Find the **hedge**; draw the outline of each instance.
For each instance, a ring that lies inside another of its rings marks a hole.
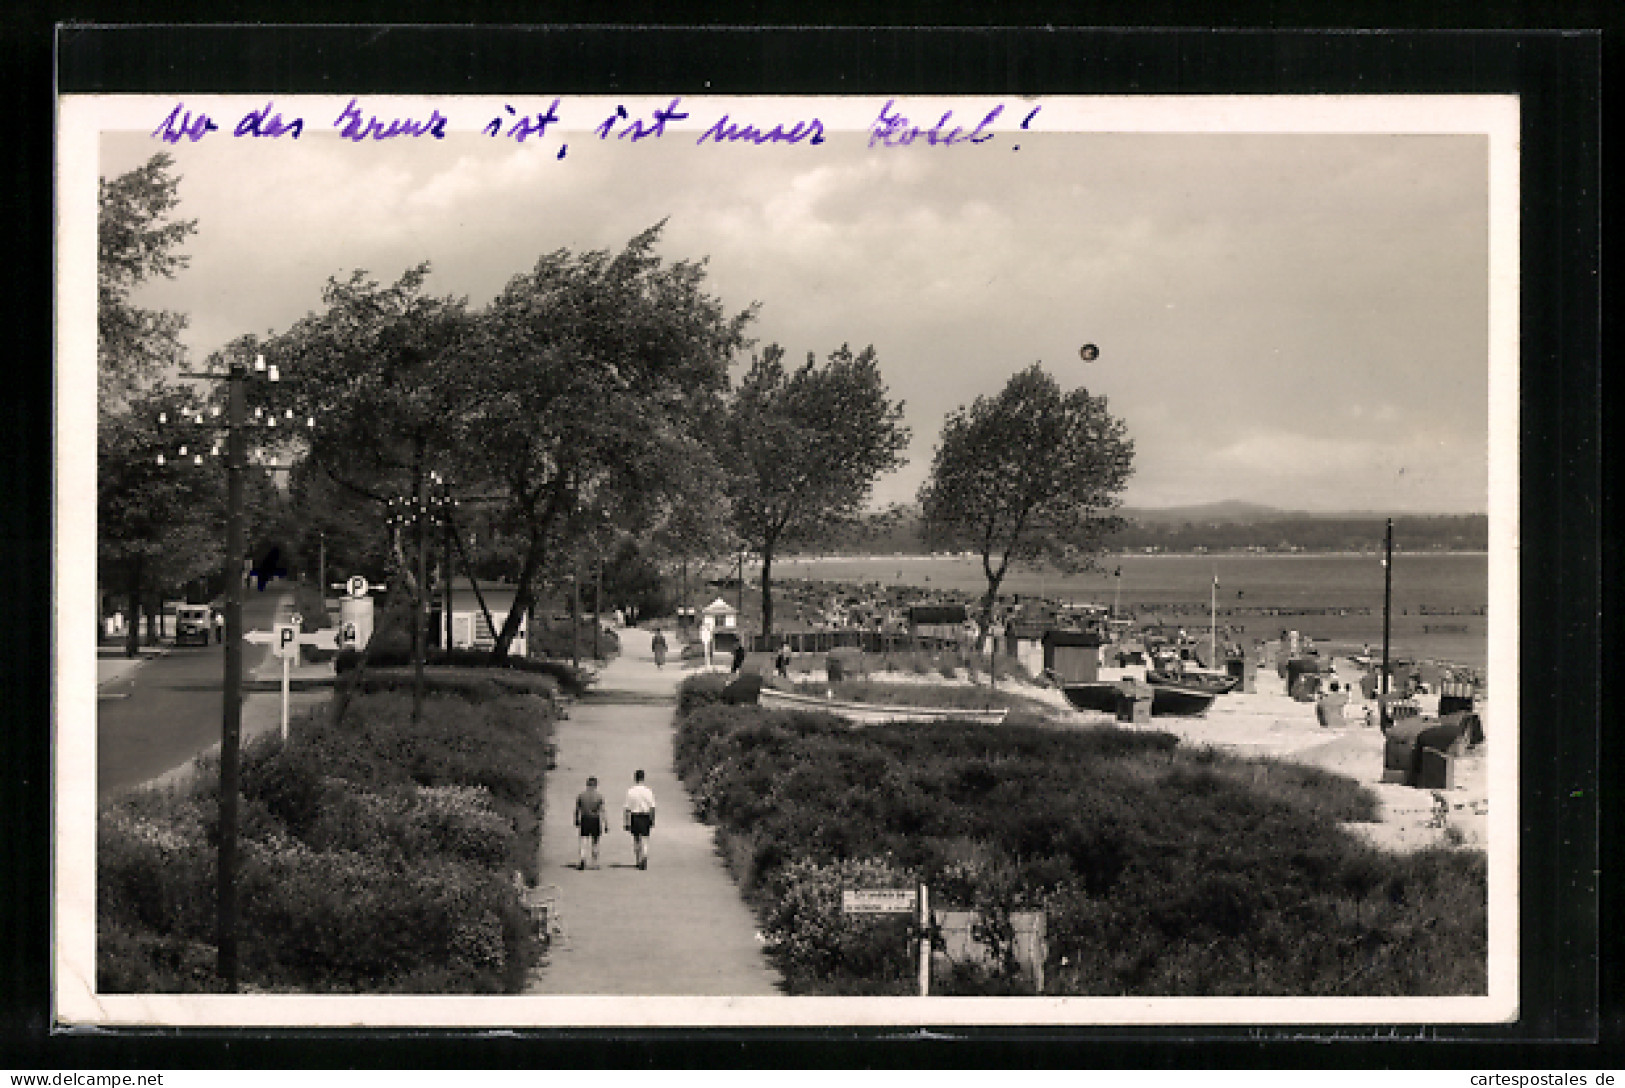
[[[517,993],[539,954],[538,937],[513,876],[534,883],[550,719],[548,701],[532,696],[503,696],[480,703],[445,696],[428,699],[421,722],[411,721],[411,700],[398,694],[352,698],[339,722],[324,708],[298,720],[286,745],[273,733],[245,746],[242,763],[238,882],[240,970],[245,989],[308,992],[435,993]],[[103,992],[189,992],[214,989],[214,930],[217,770],[206,765],[183,789],[139,791],[103,808],[98,823],[98,991]]]
[[[1396,856],[1371,848],[1343,825],[1377,818],[1377,799],[1354,781],[1307,766],[1183,748],[1171,734],[1115,728],[896,724],[855,729],[827,715],[719,705],[709,677],[686,682],[681,693],[676,762],[701,818],[716,826],[721,850],[763,922],[770,945],[793,993],[909,992],[891,961],[850,958],[857,918],[840,915],[830,888],[855,867],[874,866],[930,883],[939,908],[975,910],[995,920],[1017,910],[1043,910],[1049,919],[1046,993],[1102,995],[1414,995],[1483,993],[1487,984],[1486,862],[1479,851],[1439,850]],[[1009,993],[1021,989],[1007,973],[955,978],[956,992]],[[800,925],[819,911],[813,946],[775,922],[789,909]]]
[[[593,681],[592,673],[574,667],[567,662],[509,656],[499,663],[492,663],[489,652],[477,649],[457,648],[449,651],[430,649],[425,653],[425,667],[502,671],[550,676],[567,695],[579,696],[589,688]],[[391,643],[384,646],[374,646],[367,654],[367,671],[412,667],[414,663],[409,647]],[[335,660],[335,671],[341,675],[357,670],[364,655],[362,651],[347,649],[339,652]]]

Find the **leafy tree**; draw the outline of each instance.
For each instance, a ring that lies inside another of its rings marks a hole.
[[[385,288],[358,269],[346,279],[330,278],[323,294],[324,310],[311,314],[263,346],[268,361],[279,365],[280,381],[250,385],[255,408],[276,414],[293,425],[291,450],[300,446],[311,465],[351,499],[365,500],[369,507],[330,501],[326,506],[351,524],[344,543],[360,546],[370,514],[381,531],[388,500],[423,495],[433,472],[451,473],[461,448],[459,418],[466,396],[456,364],[456,348],[472,326],[463,298],[430,296],[424,289],[430,266],[422,263]],[[415,560],[408,557],[399,525],[388,536],[392,573],[420,603],[426,588],[417,584]],[[324,493],[306,478],[300,492],[307,498]],[[369,558],[363,545],[357,558]]]
[[[762,633],[770,637],[773,630],[771,567],[774,556],[785,546],[824,536],[859,510],[876,477],[901,465],[910,432],[901,424],[902,402],[890,403],[872,346],[856,354],[843,344],[821,367],[810,353],[805,365],[791,370],[785,366],[783,349],[770,344],[753,362],[730,403],[723,435],[723,460],[727,465],[736,532],[761,555]]]
[[[1108,413],[1105,396],[1093,397],[1083,388],[1067,393],[1036,364],[1014,375],[996,398],[978,397],[969,408],[958,408],[946,418],[930,475],[918,494],[930,541],[937,546],[969,547],[981,556],[987,588],[980,607],[983,631],[991,623],[1000,585],[1012,562],[1045,561],[1069,571],[1089,569],[1104,537],[1116,528],[1117,519],[1109,515],[1132,472],[1133,447],[1121,421]]]
[[[98,429],[98,563],[103,584],[120,583],[130,605],[126,652],[133,657],[139,652],[139,622],[142,607],[170,586],[186,582],[220,568],[225,492],[222,459],[205,456],[202,466],[190,463],[196,452],[189,444],[186,458],[177,453],[185,438],[180,413],[200,407],[191,394],[158,385],[127,400],[118,411],[107,414]],[[159,464],[158,455],[165,454],[167,464]]]
[[[658,225],[632,239],[621,253],[557,251],[541,258],[531,272],[516,277],[481,316],[477,332],[460,351],[459,381],[469,394],[464,452],[477,475],[497,483],[506,498],[493,527],[523,540],[513,606],[497,636],[494,659],[504,658],[547,565],[548,551],[580,537],[571,523],[605,518],[648,536],[670,531],[689,533],[690,514],[717,485],[708,449],[696,434],[727,386],[727,363],[740,347],[752,310],[730,316],[706,290],[704,262],[663,262],[653,251],[661,230]]]
[[[138,653],[141,606],[169,585],[188,580],[220,555],[197,530],[201,520],[218,511],[224,480],[211,466],[200,471],[158,466],[156,458],[169,439],[158,426],[160,412],[176,420],[182,407],[198,407],[188,394],[162,386],[161,366],[180,355],[178,335],[185,325],[185,315],[141,308],[132,301],[133,292],[156,277],[170,278],[187,263],[177,247],[195,230],[195,221],[173,219],[179,179],[171,173],[173,161],[159,153],[142,166],[111,181],[100,179],[98,214],[98,570],[100,584],[121,583],[129,600],[130,619],[127,654]]]
[[[171,217],[178,203],[178,177],[172,174],[173,160],[159,153],[142,166],[109,182],[105,177],[99,183],[98,241],[98,405],[104,415],[114,410],[181,352],[178,336],[187,323],[184,314],[140,308],[131,301],[132,292],[155,277],[172,278],[189,260],[177,247],[196,230],[196,220],[178,220]]]

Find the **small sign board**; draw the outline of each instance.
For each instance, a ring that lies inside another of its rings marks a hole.
[[[281,623],[275,626],[276,641],[275,643],[277,655],[286,658],[295,658],[299,656],[300,629],[295,624]]]
[[[360,575],[354,575],[347,580],[346,586],[348,594],[353,598],[359,598],[366,597],[370,588],[367,579]]]
[[[917,907],[916,891],[912,889],[867,889],[863,890],[842,890],[842,909],[844,913],[876,914],[913,913]]]

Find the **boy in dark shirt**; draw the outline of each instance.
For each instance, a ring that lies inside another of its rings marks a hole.
[[[604,799],[597,789],[597,777],[588,777],[585,789],[578,796],[575,803],[574,822],[579,832],[579,854],[578,869],[585,870],[587,866],[587,850],[590,838],[592,862],[594,869],[599,867],[600,838],[604,830],[603,821]]]

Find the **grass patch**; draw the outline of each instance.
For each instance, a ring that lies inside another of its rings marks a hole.
[[[546,699],[508,694],[484,702],[431,697],[420,722],[411,722],[410,697],[382,695],[350,699],[340,722],[323,710],[298,719],[287,744],[273,734],[246,745],[242,760],[238,891],[241,976],[245,986],[272,991],[404,993],[516,993],[538,952],[536,933],[511,878],[516,870],[534,883],[550,716]],[[98,989],[102,992],[192,992],[212,990],[218,773],[208,768],[176,791],[140,791],[102,809],[98,824]]]
[[[1061,730],[1010,724],[881,725],[854,731],[828,715],[718,705],[709,678],[693,678],[681,691],[676,763],[702,818],[718,827],[723,852],[761,918],[770,947],[794,993],[908,993],[912,978],[895,957],[905,946],[882,922],[839,913],[840,888],[929,882],[939,908],[976,910],[995,920],[1017,910],[1043,910],[1049,923],[1046,993],[1111,995],[1414,995],[1483,993],[1487,984],[1485,860],[1479,852],[1439,851],[1407,856],[1384,855],[1347,833],[1342,823],[1376,818],[1377,800],[1355,782],[1312,768],[1181,747],[1172,734],[1107,727]],[[951,983],[956,992],[1004,993],[1020,986],[1008,971],[960,972]]]

